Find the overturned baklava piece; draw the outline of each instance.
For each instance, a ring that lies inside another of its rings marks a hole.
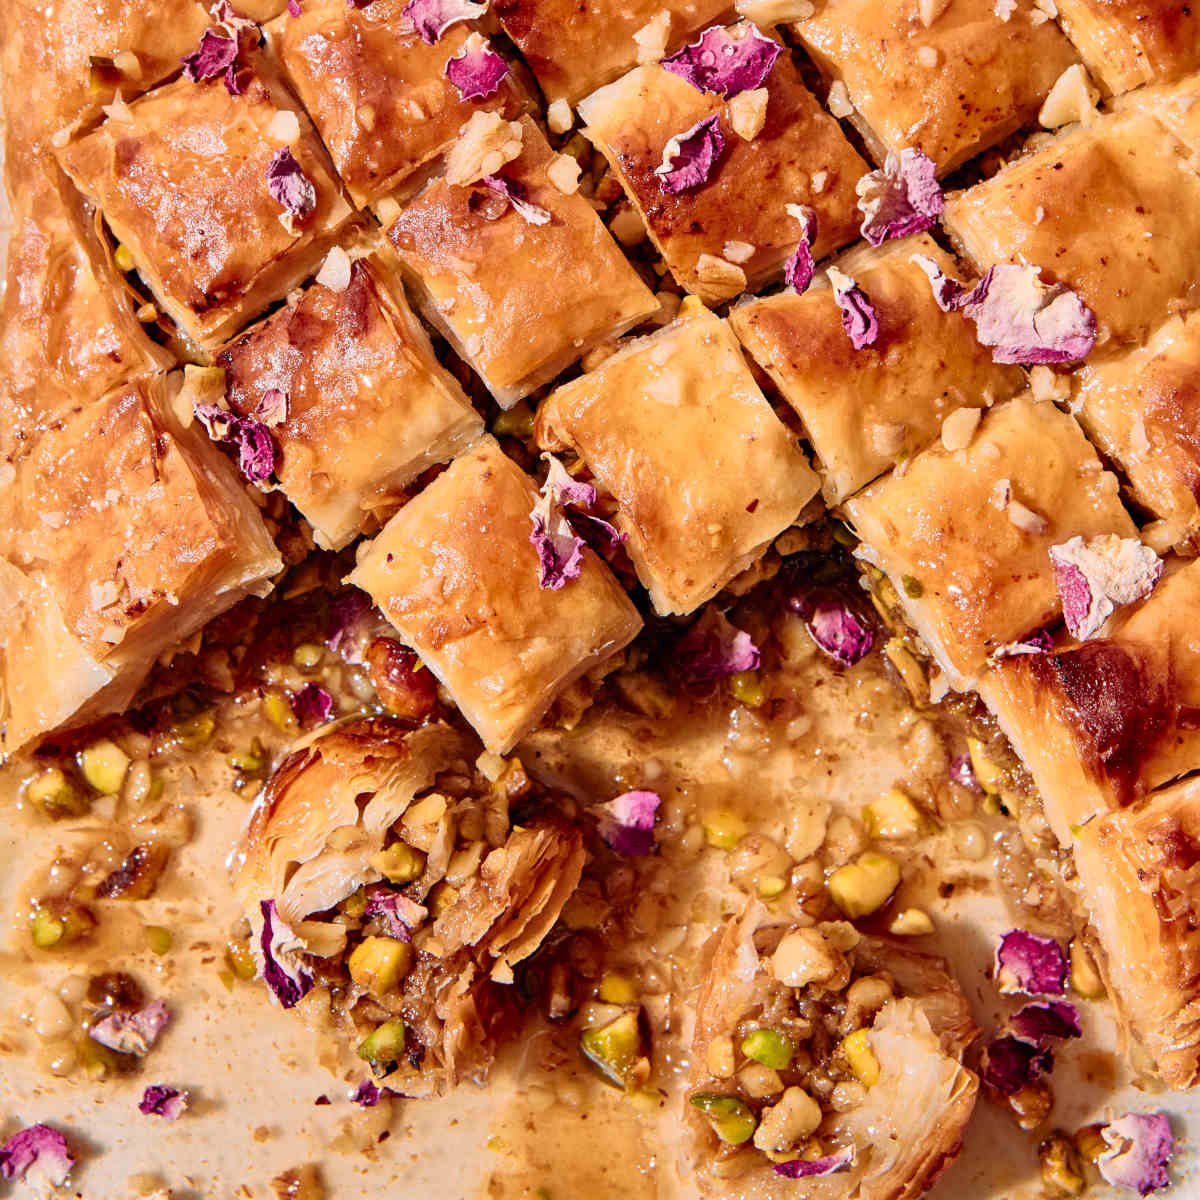
[[[405,15],[410,0],[378,0],[366,5],[349,5],[342,0],[308,0],[299,16],[283,16],[267,30],[294,88],[314,122],[351,197],[362,206],[395,189],[448,146],[475,110],[495,110],[512,119],[527,103],[512,66],[470,24],[460,20],[437,32],[434,42]]]
[[[812,253],[819,258],[855,239],[858,223],[855,187],[869,168],[802,82],[785,48],[747,22],[727,27],[715,26],[664,63],[639,67],[586,99],[579,107],[587,135],[604,154],[678,282],[708,303],[716,304],[776,279],[801,240],[812,242]],[[808,236],[797,205],[815,220],[815,236]]]
[[[953,278],[954,262],[926,234],[850,251],[835,265],[855,280],[874,306],[879,333],[871,345],[856,349],[844,330],[841,310],[832,287],[814,287],[801,295],[785,292],[739,305],[730,313],[730,323],[746,350],[770,376],[802,421],[814,451],[826,501],[835,505],[939,438],[950,448],[970,438],[982,409],[1011,396],[1024,385],[1024,374],[1014,366],[998,365],[977,338],[975,328],[961,312],[945,312],[936,304],[927,275],[912,257],[921,254]]]
[[[312,525],[319,544],[339,550],[378,519],[386,519],[402,500],[404,489],[429,467],[452,458],[483,433],[483,423],[452,376],[437,361],[427,334],[406,304],[402,285],[376,256],[353,259],[340,248],[332,251],[314,284],[216,354],[216,402],[241,418],[263,424],[276,452],[273,471],[283,491]]]
[[[111,113],[98,128],[60,151],[62,165],[83,194],[98,207],[118,245],[117,262],[128,262],[182,332],[198,348],[212,350],[249,319],[316,270],[337,233],[352,214],[307,116],[288,92],[264,54],[245,47],[229,68],[237,82],[231,89],[222,75],[179,79]]]
[[[573,532],[549,480],[542,495],[534,481],[487,436],[405,505],[363,551],[349,581],[367,592],[391,624],[444,686],[489,750],[503,754],[531,730],[565,688],[588,672],[603,671],[605,663],[632,640],[642,626],[639,614],[604,561]]]
[[[977,1034],[965,997],[943,960],[861,932],[845,921],[795,927],[772,922],[761,905],[753,903],[712,938],[703,963],[686,1103],[690,1158],[705,1197],[767,1198],[799,1195],[879,1200],[918,1197],[955,1157],[978,1090],[978,1077],[962,1065],[963,1053]]]
[[[1097,118],[1089,127],[1079,128],[1012,162],[989,179],[946,199],[944,226],[954,241],[982,273],[995,263],[1017,263],[1040,268],[1050,280],[1075,290],[1099,321],[1097,348],[1105,352],[1120,344],[1139,342],[1175,309],[1194,306],[1200,298],[1200,177],[1188,167],[1179,144],[1149,115],[1134,111]]]
[[[531,119],[508,122],[496,113],[480,112],[471,118],[446,156],[444,172],[401,208],[390,197],[376,208],[422,312],[480,377],[501,406],[507,408],[570,365],[598,343],[617,336],[658,311],[657,301],[621,252],[587,199],[577,192],[578,168],[573,158],[555,153]]]
[[[331,728],[281,762],[259,798],[237,853],[235,886],[251,927],[251,952],[266,983],[285,1009],[301,1004],[311,1019],[330,1018],[386,1089],[410,1098],[440,1093],[464,1078],[483,1082],[502,1036],[515,1028],[518,1009],[513,969],[539,947],[578,883],[586,857],[580,831],[546,816],[520,821],[515,810],[533,805],[529,782],[518,760],[479,759],[475,740],[440,723],[418,727],[377,717]]]
[[[1036,4],[998,3],[994,0],[829,0],[795,27],[803,44],[831,82],[830,107],[835,114],[850,117],[878,161],[912,147],[928,155],[944,174],[1031,121],[1060,74],[1078,59],[1048,13]]]
[[[65,417],[0,470],[0,612],[0,748],[7,754],[51,731],[126,709],[161,652],[181,643],[248,593],[264,594],[283,565],[267,530],[234,468],[198,427],[184,428],[171,409],[178,376],[127,385]]]
[[[706,602],[737,574],[754,563],[776,536],[796,521],[819,487],[794,435],[777,416],[757,385],[728,324],[689,298],[671,326],[625,344],[596,369],[557,389],[541,404],[534,428],[543,449],[574,451],[617,506],[616,527],[627,537],[626,548],[658,614],[690,613]]]
[[[1062,608],[1051,551],[1069,540],[1109,534],[1134,539],[1136,528],[1120,502],[1118,479],[1105,469],[1072,417],[1025,394],[989,410],[964,446],[935,445],[846,502],[844,507],[862,542],[855,555],[888,577],[894,600],[955,689],[971,687],[993,656],[1006,653],[1059,616]]]

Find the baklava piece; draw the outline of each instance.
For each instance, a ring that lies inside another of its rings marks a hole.
[[[494,764],[487,779],[472,766],[479,744],[442,724],[415,729],[390,719],[369,719],[333,729],[284,760],[264,787],[237,853],[235,886],[252,928],[251,954],[279,1003],[315,1015],[325,1011],[385,1088],[409,1098],[438,1094],[466,1077],[482,1084],[502,1036],[516,1029],[518,1011],[513,969],[539,947],[578,884],[586,856],[580,832],[547,816],[517,823],[509,806],[531,804],[530,785],[518,760]]]
[[[572,103],[640,62],[652,60],[678,47],[694,32],[727,14],[733,5],[723,0],[600,0],[495,0],[492,8],[530,66],[548,102],[563,100]]]
[[[1035,780],[1050,826],[1061,843],[1069,846],[1083,824],[1094,816],[1138,801],[1153,789],[1193,769],[1200,760],[1200,734],[1194,717],[1200,708],[1200,565],[1194,562],[1164,577],[1141,607],[1115,620],[1116,628],[1104,636],[1051,652],[1013,656],[998,665],[982,682],[979,691]]]
[[[1097,346],[1103,350],[1109,337],[1117,343],[1139,342],[1177,306],[1192,307],[1200,297],[1200,176],[1187,168],[1177,145],[1150,116],[1134,112],[1104,117],[1017,160],[986,181],[947,199],[943,223],[953,239],[981,271],[1000,261],[1040,267],[1047,279],[1072,287],[1095,314],[1101,326]]]
[[[366,591],[408,644],[441,681],[490,751],[504,753],[533,728],[565,687],[624,648],[641,627],[637,611],[600,557],[581,546],[578,574],[555,586],[542,586],[540,553],[534,542],[532,513],[540,495],[534,482],[487,437],[452,465],[395,515],[362,555],[349,581]]]
[[[1200,67],[1200,9],[1184,0],[1056,0],[1062,27],[1079,52],[1092,76],[1109,92],[1117,95],[1151,82],[1172,80]]]
[[[687,1097],[689,1148],[703,1196],[710,1198],[828,1197],[913,1198],[922,1194],[956,1155],[976,1099],[979,1078],[962,1064],[963,1053],[977,1034],[965,997],[942,960],[876,937],[864,936],[845,921],[798,927],[772,923],[757,903],[725,925],[705,953]]]
[[[1126,354],[1080,368],[1072,377],[1072,405],[1084,430],[1105,456],[1118,464],[1129,483],[1133,499],[1161,523],[1148,529],[1163,546],[1183,545],[1194,554],[1200,534],[1200,447],[1195,434],[1200,425],[1200,315],[1171,318],[1153,334],[1148,342]]]
[[[1022,396],[989,410],[966,447],[950,450],[938,445],[919,454],[904,470],[894,472],[845,503],[845,508],[862,541],[856,555],[887,575],[899,606],[953,686],[961,691],[972,685],[992,656],[1055,620],[1061,610],[1050,549],[1076,536],[1111,534],[1132,538],[1137,532],[1119,499],[1117,478],[1106,471],[1074,420],[1051,405]]]
[[[800,417],[812,445],[827,502],[836,505],[891,468],[936,441],[945,429],[945,443],[968,440],[979,417],[971,411],[1010,397],[1025,384],[1019,368],[994,364],[989,351],[978,342],[974,327],[960,312],[944,313],[935,302],[926,273],[910,259],[917,253],[932,259],[948,275],[955,276],[954,263],[926,234],[874,247],[855,248],[836,264],[870,296],[880,324],[874,343],[856,351],[846,334],[832,287],[815,287],[800,295],[789,291],[749,302],[732,310],[729,320],[740,341]]]
[[[215,355],[216,367],[225,369],[225,401],[233,412],[252,419],[282,393],[283,419],[269,431],[278,449],[275,474],[283,491],[312,525],[319,544],[338,550],[370,526],[375,514],[391,515],[406,489],[426,468],[454,457],[483,432],[483,423],[452,376],[438,363],[426,334],[404,301],[402,286],[391,281],[375,258],[353,260],[336,250],[329,266],[303,293]]]
[[[794,436],[779,419],[757,386],[728,325],[692,300],[685,303],[673,325],[623,346],[597,369],[557,389],[541,405],[534,429],[542,448],[574,451],[619,508],[614,523],[627,537],[626,548],[658,614],[689,613],[713,597],[727,582],[754,562],[777,535],[794,522],[819,486]]]
[[[1091,918],[1091,930],[1107,983],[1122,1022],[1148,1052],[1159,1075],[1169,1087],[1182,1090],[1200,1083],[1200,912],[1200,871],[1200,784],[1193,780],[1159,792],[1132,808],[1098,817],[1080,829],[1074,850],[1078,889]]]
[[[0,495],[0,569],[4,599],[0,641],[0,748],[7,753],[54,729],[125,709],[161,652],[182,642],[245,595],[265,593],[282,564],[261,517],[229,463],[196,426],[185,430],[174,417],[170,400],[176,377],[159,377],[149,383],[129,385],[63,419],[7,467]]]
[[[1171,86],[1140,88],[1115,103],[1113,107],[1120,111],[1135,109],[1153,117],[1169,132],[1183,142],[1190,152],[1192,169],[1200,169],[1200,70]]]
[[[718,90],[702,90],[682,75],[659,65],[642,66],[592,95],[579,106],[587,135],[604,154],[678,282],[709,303],[719,303],[776,278],[806,232],[788,205],[806,206],[817,216],[813,254],[817,259],[856,239],[860,217],[856,207],[856,183],[869,169],[801,81],[789,56],[783,52],[759,84],[760,71],[730,86],[758,85],[748,90],[729,91],[728,101]],[[682,136],[712,126],[704,135],[715,147],[715,160],[704,175],[678,186],[679,172],[661,169],[679,161],[669,150],[696,141]],[[707,33],[736,42],[754,37],[774,54],[778,48],[747,24]],[[747,126],[739,108],[756,97],[766,106]]]
[[[795,24],[799,38],[836,89],[845,89],[839,99],[878,161],[912,147],[928,155],[943,175],[1031,121],[1061,73],[1078,60],[1056,25],[1034,5],[981,0],[827,0],[812,17]],[[842,116],[834,93],[830,107]]]
[[[288,94],[261,53],[245,53],[239,78],[244,79],[242,94],[231,95],[220,76],[195,83],[184,77],[143,97],[61,152],[63,165],[81,191],[98,206],[112,232],[163,309],[198,348],[211,349],[317,268],[338,230],[352,214],[305,113]]]
[[[497,110],[512,118],[522,110],[524,99],[509,65],[502,60],[495,67],[506,72],[497,82],[490,76],[477,87],[457,86],[447,76],[448,64],[454,59],[477,54],[478,35],[465,22],[452,25],[431,46],[403,14],[409,0],[377,0],[366,6],[347,5],[343,0],[309,0],[299,17],[283,16],[268,31],[292,83],[315,124],[351,197],[362,206],[393,190],[446,148],[476,109]],[[464,99],[477,90],[487,94]]]
[[[476,173],[463,166],[464,182],[450,182],[457,174],[436,178],[398,212],[390,199],[379,207],[388,241],[398,256],[423,313],[479,375],[500,405],[507,408],[563,370],[599,342],[619,335],[657,311],[658,303],[619,249],[586,198],[574,191],[562,191],[554,170],[563,164],[531,120],[499,124],[499,139],[480,137]],[[457,148],[465,158],[473,156],[479,124],[469,124]],[[495,172],[485,169],[489,158],[497,161]],[[452,147],[449,166],[459,166]]]

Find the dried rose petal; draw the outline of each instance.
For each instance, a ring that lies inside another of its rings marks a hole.
[[[1174,1153],[1175,1146],[1168,1116],[1163,1112],[1149,1114],[1127,1114],[1101,1129],[1101,1135],[1111,1149],[1099,1155],[1098,1165],[1101,1176],[1112,1185],[1137,1191],[1142,1197],[1170,1185],[1168,1165]]]
[[[969,755],[961,755],[956,757],[951,761],[949,771],[949,778],[960,786],[981,795],[983,790],[979,784],[974,772],[973,765]]]
[[[698,187],[707,182],[725,148],[725,139],[721,131],[718,118],[715,114],[699,121],[686,131],[671,138],[664,148],[662,164],[654,170],[663,189],[673,195]]]
[[[145,1090],[138,1107],[142,1114],[161,1116],[172,1122],[178,1119],[187,1108],[189,1101],[189,1093],[164,1085],[149,1085]]]
[[[411,942],[412,930],[420,925],[427,914],[427,910],[401,894],[384,888],[379,888],[368,894],[364,915],[381,917],[387,936],[406,943]]]
[[[846,1147],[833,1154],[809,1160],[797,1159],[774,1164],[774,1172],[778,1175],[791,1179],[809,1178],[827,1176],[852,1165],[855,1156],[853,1147]]]
[[[237,60],[239,48],[237,38],[210,28],[205,30],[196,49],[182,58],[184,78],[196,83],[218,76],[233,68]]]
[[[277,460],[277,451],[266,425],[252,418],[241,417],[214,404],[195,404],[194,413],[214,440],[236,445],[239,453],[239,468],[250,482],[260,482],[269,478],[274,472]]]
[[[623,794],[597,807],[600,816],[599,831],[604,841],[618,853],[629,856],[645,856],[655,848],[653,832],[661,799],[657,792],[646,790],[635,790]]]
[[[1043,1047],[1052,1039],[1072,1039],[1082,1036],[1077,1009],[1072,1003],[1061,1001],[1028,1003],[1009,1020],[1009,1027],[1014,1035],[1039,1047]]]
[[[255,408],[252,419],[269,428],[275,427],[287,420],[289,409],[289,399],[286,393],[278,388],[269,388],[263,394]]]
[[[1021,993],[1033,996],[1046,995],[1064,995],[1068,966],[1066,956],[1059,945],[1054,939],[1033,934],[1023,930],[1012,930],[1004,935],[995,952],[995,981],[1002,994]]]
[[[594,505],[597,498],[597,492],[594,486],[584,481],[577,480],[570,475],[560,460],[551,454],[546,453],[542,455],[548,466],[546,482],[544,486],[552,492],[556,502],[562,505],[587,509]]]
[[[539,498],[530,514],[533,527],[530,538],[539,555],[539,585],[557,591],[569,580],[577,578],[582,568],[584,542],[575,532],[567,518],[565,506],[590,507],[597,500],[594,486],[574,480],[556,458],[546,453],[548,473]]]
[[[434,45],[448,29],[457,23],[482,17],[487,8],[487,3],[476,3],[471,0],[410,0],[403,10],[403,16],[410,20],[424,42]]]
[[[315,208],[317,196],[315,186],[305,174],[288,147],[282,147],[274,153],[267,170],[267,187],[272,198],[294,218],[302,218]]]
[[[719,609],[711,605],[676,645],[675,657],[678,670],[692,681],[706,682],[744,671],[756,669],[760,663],[760,652],[749,634],[733,626]]]
[[[510,70],[509,65],[503,57],[492,50],[488,42],[477,33],[472,33],[460,53],[450,58],[445,65],[445,75],[457,90],[463,100],[485,99],[496,93]]]
[[[0,1147],[0,1178],[11,1181],[24,1181],[32,1186],[61,1187],[65,1184],[75,1161],[68,1149],[65,1137],[59,1131],[40,1123],[21,1130]]]
[[[859,350],[872,345],[877,339],[879,326],[875,310],[868,297],[853,278],[834,267],[829,267],[827,273],[834,290],[835,298],[840,309],[842,323],[854,349]]]
[[[945,312],[957,311],[961,307],[964,298],[970,294],[970,290],[946,274],[934,260],[923,254],[913,254],[909,260],[921,268],[929,279],[936,303]]]
[[[861,233],[871,245],[878,246],[888,239],[905,237],[931,229],[944,210],[944,197],[937,181],[935,163],[919,150],[906,148],[897,156],[889,153],[883,168],[864,175],[857,183],[858,207],[863,214]]]
[[[263,959],[262,976],[282,1008],[292,1008],[313,988],[313,976],[299,965],[294,965],[289,961],[296,958],[303,945],[294,932],[280,917],[274,900],[260,901],[263,924],[259,943]]]
[[[169,1012],[165,1003],[160,998],[139,1009],[129,1012],[122,1011],[114,1012],[103,1018],[89,1029],[88,1034],[91,1039],[117,1052],[139,1056],[146,1055],[169,1020]]]
[[[789,601],[789,606],[802,617],[810,635],[819,648],[844,666],[852,666],[871,651],[874,643],[874,635],[871,629],[845,601],[835,595],[826,594],[795,597]]]
[[[297,18],[303,14],[299,0],[287,0],[287,11],[290,17]]]
[[[722,26],[714,26],[705,31],[696,42],[688,45],[674,55],[661,61],[660,66],[684,79],[699,91],[717,93],[727,100],[742,92],[762,87],[783,49],[778,42],[764,35],[752,24],[737,27],[745,33],[735,33]]]
[[[326,629],[326,645],[349,665],[362,664],[367,647],[373,639],[391,628],[363,591],[353,588],[348,588],[336,596],[331,604]]]
[[[291,694],[290,701],[293,712],[302,726],[307,727],[328,723],[333,717],[334,703],[331,693],[316,683],[309,682],[303,685],[298,691]]]
[[[364,1080],[351,1096],[351,1101],[365,1107],[373,1107],[377,1105],[381,1097],[381,1090],[372,1080]]]
[[[241,30],[254,31],[258,29],[254,21],[238,13],[229,0],[219,0],[210,9],[213,19],[219,24],[235,35]]]
[[[1043,285],[1038,267],[999,264],[992,267],[973,291],[961,301],[961,311],[976,323],[978,342],[993,349],[993,361],[1009,364],[1043,364],[1076,361],[1086,357],[1094,345],[1096,334],[1096,317],[1075,292],[1062,285]]]
[[[1007,643],[999,647],[991,656],[994,661],[1012,657],[1037,655],[1049,653],[1053,648],[1053,637],[1048,630],[1043,628],[1026,635],[1018,641]]]
[[[1054,566],[1057,587],[1062,604],[1064,620],[1071,635],[1080,640],[1087,640],[1096,634],[1117,606],[1132,603],[1150,594],[1161,576],[1164,565],[1155,552],[1136,538],[1123,538],[1110,534],[1087,539],[1077,536],[1060,545],[1051,547],[1049,553]]]
[[[801,239],[796,249],[784,265],[784,283],[798,294],[805,292],[810,285],[815,271],[815,264],[811,248],[817,236],[817,215],[814,209],[809,206],[794,206],[800,210],[798,218],[801,222]],[[789,206],[789,212],[794,212],[793,206]]]
[[[518,181],[501,176],[486,176],[479,180],[481,184],[497,194],[507,199],[514,209],[527,223],[540,226],[551,222],[551,215],[548,210],[527,200],[525,186]]]
[[[1005,1035],[994,1040],[984,1050],[981,1075],[985,1084],[1001,1095],[1012,1095],[1024,1088],[1052,1069],[1053,1057],[1050,1050],[1013,1036]]]

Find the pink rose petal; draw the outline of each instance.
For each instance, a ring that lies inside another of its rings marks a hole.
[[[815,210],[808,206],[802,206],[801,239],[792,255],[787,260],[784,267],[784,283],[798,294],[805,292],[810,285],[815,271],[815,264],[811,248],[817,236],[817,216]]]
[[[1058,996],[1064,994],[1068,968],[1067,957],[1054,939],[1033,934],[1023,930],[1012,930],[1004,935],[995,952],[995,981],[1002,994],[1021,993],[1033,996]]]
[[[303,945],[288,924],[280,917],[274,900],[260,901],[260,911],[264,922],[259,943],[263,958],[263,978],[282,1008],[292,1008],[313,988],[313,976],[295,961]]]
[[[860,350],[874,344],[878,336],[879,327],[876,312],[869,298],[853,278],[831,266],[827,273],[833,287],[836,301],[841,311],[842,324],[855,350]]]
[[[68,1149],[65,1137],[59,1131],[40,1123],[21,1130],[0,1147],[0,1178],[11,1181],[24,1181],[32,1187],[60,1187],[65,1185],[75,1161]]]
[[[402,14],[411,22],[423,41],[434,45],[448,29],[457,23],[482,17],[487,8],[487,3],[476,3],[471,0],[410,0]]]
[[[280,147],[273,156],[267,170],[267,189],[274,200],[295,218],[302,218],[315,208],[317,196],[315,187],[287,147]]]
[[[1049,552],[1063,609],[1064,620],[1071,635],[1081,641],[1093,637],[1116,608],[1142,599],[1151,593],[1162,575],[1163,564],[1155,552],[1136,538],[1122,538],[1110,534],[1087,539],[1077,536],[1060,545],[1051,547]]]
[[[863,215],[861,233],[871,245],[878,246],[888,239],[905,237],[931,229],[944,210],[944,199],[936,177],[936,165],[919,150],[906,148],[897,156],[889,153],[884,168],[868,173],[857,184],[858,206]]]
[[[654,849],[653,833],[661,800],[657,792],[646,790],[636,790],[625,793],[606,803],[597,806],[600,816],[599,831],[604,841],[618,853],[630,856],[645,856]]]
[[[170,1121],[176,1121],[188,1107],[189,1095],[186,1091],[163,1085],[149,1085],[145,1090],[138,1107],[141,1114],[161,1116]]]
[[[796,1159],[774,1164],[773,1169],[777,1175],[790,1179],[814,1178],[828,1176],[853,1164],[855,1155],[853,1147],[846,1147],[833,1154],[812,1159]]]
[[[680,672],[694,682],[707,682],[729,675],[758,668],[761,658],[759,650],[748,633],[732,625],[720,610],[711,605],[675,646],[675,661]]]
[[[509,72],[509,65],[503,57],[492,50],[488,42],[477,34],[472,34],[461,52],[448,60],[445,67],[445,75],[457,90],[463,100],[486,99],[496,93]]]
[[[674,55],[661,61],[660,66],[684,79],[699,91],[719,94],[727,100],[742,92],[756,89],[763,86],[782,50],[780,44],[761,33],[750,23],[731,30],[721,26],[714,26],[705,31],[696,42],[686,46]]]
[[[676,194],[697,188],[707,182],[725,149],[725,139],[721,131],[718,116],[714,115],[701,120],[684,132],[671,138],[664,149],[662,164],[654,170],[664,191]]]
[[[551,220],[550,211],[526,199],[526,188],[519,181],[500,176],[484,176],[480,182],[491,191],[507,199],[517,213],[529,224],[540,226],[548,224]]]
[[[131,1054],[141,1057],[147,1054],[168,1022],[169,1014],[166,1004],[159,998],[137,1010],[129,1012],[122,1011],[114,1012],[103,1018],[89,1029],[88,1036],[93,1040],[120,1053]]]
[[[1110,1184],[1136,1191],[1143,1197],[1170,1184],[1168,1165],[1174,1153],[1175,1147],[1169,1119],[1164,1112],[1149,1114],[1128,1114],[1104,1127],[1100,1133],[1110,1149],[1099,1156],[1098,1165],[1101,1176]]]

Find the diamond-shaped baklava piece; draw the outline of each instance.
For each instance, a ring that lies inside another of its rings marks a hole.
[[[184,77],[143,97],[61,152],[63,165],[81,191],[99,207],[115,238],[125,247],[143,280],[186,336],[201,348],[211,349],[313,271],[350,212],[310,123],[261,54],[247,55],[243,95],[231,95],[219,77],[195,84]]]
[[[549,102],[561,99],[573,102],[643,60],[641,55],[653,51],[659,55],[680,45],[689,35],[729,12],[731,5],[723,0],[560,0],[495,0],[493,8],[507,33],[518,46]]]
[[[490,751],[505,752],[536,724],[562,689],[627,645],[642,625],[636,610],[602,560],[584,547],[580,573],[557,588],[540,586],[540,554],[532,541],[532,511],[540,496],[534,482],[487,437],[453,464],[395,515],[362,556],[349,581],[367,591],[392,625],[442,682]]]
[[[299,17],[282,16],[269,31],[288,75],[317,128],[350,195],[361,206],[394,189],[448,146],[475,109],[494,109],[515,117],[525,103],[510,71],[486,96],[467,100],[446,75],[449,60],[462,56],[473,29],[467,24],[454,24],[432,45],[425,42],[404,13],[408,0],[377,0],[360,8],[341,0],[309,0]]]
[[[1161,127],[1149,116],[1133,112],[1097,119],[1089,128],[1079,129],[1012,163],[988,180],[947,199],[944,221],[949,234],[982,271],[997,261],[1039,266],[1047,279],[1071,286],[1094,312],[1100,324],[1099,349],[1110,338],[1118,342],[1140,341],[1177,306],[1200,301],[1200,176],[1187,168],[1177,143],[1163,136]]]
[[[1092,74],[1109,92],[1119,94],[1151,82],[1171,80],[1200,67],[1200,9],[1184,0],[1056,0],[1061,24]]]
[[[945,273],[954,274],[953,261],[928,237],[924,235],[853,250],[837,263],[868,294],[877,314],[880,334],[872,345],[856,350],[847,336],[832,288],[814,288],[800,295],[789,292],[751,301],[734,309],[729,321],[745,348],[772,379],[804,423],[822,478],[826,501],[837,504],[895,465],[936,441],[946,418],[961,409],[985,407],[1018,391],[1025,380],[1019,368],[996,365],[977,339],[974,326],[959,313],[945,313],[936,305],[926,273],[910,259],[917,253],[933,259]],[[970,427],[970,416],[955,419]]]
[[[535,424],[538,441],[544,448],[573,450],[619,507],[615,523],[628,538],[626,548],[658,613],[690,613],[715,595],[731,578],[752,564],[778,534],[793,523],[819,485],[795,439],[761,393],[728,325],[693,300],[687,301],[675,323],[656,333],[630,342],[595,370],[557,389],[542,404]]]
[[[283,491],[313,526],[319,543],[337,549],[368,528],[377,513],[385,519],[401,500],[402,491],[428,467],[451,458],[482,434],[483,423],[452,376],[437,361],[428,337],[404,301],[402,289],[374,259],[346,260],[339,264],[345,275],[328,284],[318,280],[286,306],[246,332],[215,356],[216,365],[225,370],[225,399],[232,411],[248,418],[270,406],[270,392],[282,393],[286,416],[269,430],[279,452],[275,473]]]
[[[944,174],[1032,120],[1059,75],[1077,58],[1054,22],[1032,4],[999,3],[995,0],[954,0],[930,4],[917,0],[826,0],[812,17],[794,26],[804,45],[834,84],[844,84],[855,123],[877,160],[908,147],[921,149]]]
[[[1200,70],[1169,86],[1140,88],[1115,102],[1113,107],[1120,111],[1133,109],[1149,115],[1184,144],[1190,153],[1190,166],[1200,171]]]
[[[178,377],[159,377],[150,382],[128,385],[64,418],[7,468],[0,492],[0,611],[0,749],[7,753],[56,728],[125,709],[162,650],[177,645],[248,593],[262,594],[283,565],[260,516],[230,464],[198,428],[183,429],[172,412],[171,399]]]
[[[989,410],[965,448],[932,447],[844,505],[863,543],[856,554],[888,575],[901,608],[955,688],[964,689],[982,672],[990,655],[1051,622],[1061,610],[1049,549],[1077,535],[1085,537],[1107,533],[1130,537],[1137,532],[1119,500],[1117,478],[1106,471],[1074,420],[1051,405],[1022,396]]]
[[[1200,423],[1200,315],[1170,318],[1145,344],[1128,353],[1079,368],[1073,377],[1073,407],[1081,424],[1098,448],[1121,467],[1137,503],[1162,521],[1155,544],[1176,545],[1184,541],[1195,547],[1200,531],[1200,442],[1196,439]]]
[[[520,141],[520,155],[503,163],[494,179],[520,197],[521,209],[480,180],[462,185],[438,177],[394,215],[390,204],[379,206],[389,243],[395,251],[422,311],[479,375],[502,407],[508,407],[565,368],[599,342],[619,335],[658,310],[657,301],[625,258],[587,200],[576,192],[563,192],[548,171],[560,161],[531,120],[525,119],[508,127]]]
[[[719,303],[777,277],[804,234],[804,227],[786,206],[808,206],[816,215],[815,257],[821,257],[855,239],[861,219],[856,207],[855,185],[869,169],[801,81],[788,55],[778,57],[762,85],[766,104],[761,126],[750,140],[737,133],[736,105],[748,94],[743,92],[726,101],[717,93],[703,92],[678,74],[656,65],[640,67],[589,97],[579,106],[588,135],[605,155],[679,283],[709,303]],[[724,147],[708,175],[694,186],[673,192],[660,170],[671,140],[714,118]]]

